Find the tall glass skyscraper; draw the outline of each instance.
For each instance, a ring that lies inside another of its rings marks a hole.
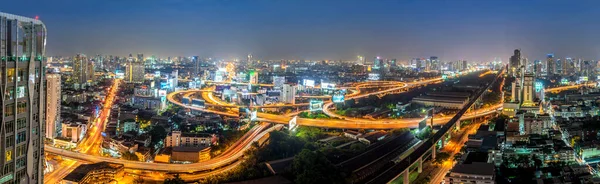
[[[45,105],[44,68],[44,60],[46,36],[46,26],[39,20],[0,12],[0,56],[2,65],[0,67],[0,89],[4,95],[0,100],[2,108],[1,114],[0,139],[0,165],[2,169],[0,175],[0,183],[43,183],[43,137],[45,130]]]

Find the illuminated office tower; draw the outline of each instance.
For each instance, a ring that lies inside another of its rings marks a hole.
[[[439,58],[436,56],[431,56],[430,59],[430,65],[431,65],[430,69],[433,70],[441,71],[441,64]]]
[[[73,69],[72,82],[83,87],[84,86],[89,82],[92,82],[94,79],[94,65],[92,61],[89,61],[85,54],[77,54],[74,59],[73,64]]]
[[[525,74],[524,73],[522,89],[523,91],[523,106],[534,106],[535,93],[534,92],[534,86],[535,78],[533,74],[529,73]]]
[[[249,74],[249,83],[252,84],[258,84],[258,73],[255,71],[250,71]]]
[[[200,75],[200,65],[199,56],[192,56],[192,63],[194,66],[194,71],[192,75],[194,77],[199,77]]]
[[[514,51],[514,55],[510,57],[509,64],[509,73],[514,76],[518,76],[519,70],[520,70],[521,62],[521,52],[519,49],[515,49]]]
[[[547,76],[550,76],[555,74],[556,72],[556,64],[554,60],[554,54],[549,54],[547,55],[546,66],[546,70]]]
[[[60,74],[47,74],[46,77],[46,130],[45,134],[46,138],[50,139],[54,139],[58,135],[60,134],[61,130],[60,114],[61,112],[61,78]]]
[[[3,110],[2,129],[0,137],[2,143],[0,147],[0,163],[3,169],[0,180],[6,183],[43,183],[43,158],[44,154],[43,147],[44,143],[43,138],[45,131],[45,104],[45,88],[43,80],[45,79],[45,65],[44,60],[46,36],[46,26],[39,20],[0,12],[0,57],[3,65],[0,89],[5,95],[1,103]]]
[[[566,76],[570,75],[574,73],[574,64],[572,58],[568,57],[562,62],[562,74]]]
[[[145,70],[144,63],[140,62],[129,62],[127,65],[125,75],[125,81],[128,82],[136,83],[140,83],[144,81]]]
[[[376,70],[378,70],[382,67],[383,63],[382,59],[379,56],[374,58],[373,66],[372,68]]]

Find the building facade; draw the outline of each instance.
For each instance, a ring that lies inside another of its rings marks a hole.
[[[125,81],[128,82],[140,83],[144,81],[145,69],[144,63],[138,62],[129,62],[127,65],[125,75]]]
[[[83,54],[77,54],[74,58],[73,65],[73,69],[72,82],[75,83],[76,87],[81,87],[82,89],[85,85],[94,81],[94,64],[92,61],[88,60],[87,56]]]
[[[6,95],[1,101],[3,109],[2,127],[4,131],[0,131],[1,144],[0,148],[1,156],[0,162],[5,170],[0,177],[0,181],[19,183],[43,183],[43,142],[41,138],[45,131],[45,106],[40,104],[45,104],[45,87],[43,81],[45,77],[44,61],[46,36],[46,26],[39,20],[0,12],[0,56],[3,66],[1,70],[2,74],[0,89]]]
[[[46,79],[46,87],[47,85],[46,92],[46,133],[45,131],[46,138],[51,139],[55,138],[61,131],[60,119],[61,107],[61,76],[58,74],[47,74]]]
[[[216,138],[214,135],[198,133],[189,133],[178,131],[172,131],[165,139],[165,147],[180,147],[178,146],[187,147],[200,147],[211,146],[211,145],[216,143]]]

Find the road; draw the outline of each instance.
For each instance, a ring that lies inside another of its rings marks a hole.
[[[264,122],[263,124],[256,126],[241,138],[232,146],[222,154],[207,161],[189,164],[177,164],[155,163],[151,163],[125,160],[121,159],[91,155],[64,150],[52,147],[45,147],[45,151],[49,153],[60,155],[79,160],[83,160],[94,163],[104,161],[114,163],[124,164],[125,168],[132,169],[152,171],[177,172],[184,173],[190,173],[215,169],[228,165],[236,161],[243,156],[244,152],[251,147],[251,143],[258,140],[273,130],[281,128],[283,125],[278,125],[267,128],[269,124]]]
[[[468,140],[468,135],[476,133],[481,124],[482,123],[478,123],[462,128],[464,129],[460,135],[459,139],[450,140],[442,150],[450,154],[449,160],[445,161],[435,172],[437,172],[431,178],[430,183],[441,183],[445,177],[447,172],[453,168],[454,164],[454,155],[459,152],[462,147]]]
[[[104,104],[98,118],[95,119],[94,123],[87,133],[87,137],[82,140],[78,145],[80,152],[92,155],[99,155],[100,151],[100,145],[102,142],[102,138],[101,134],[104,130],[106,124],[110,115],[111,108],[115,98],[117,92],[119,87],[120,81],[119,79],[115,79],[105,99],[104,100]]]
[[[559,92],[565,90],[576,89],[584,86],[593,87],[594,87],[598,84],[596,83],[587,83],[583,84],[580,84],[564,86],[556,87],[552,88],[548,88],[544,90],[544,92],[548,92],[553,93]]]
[[[64,159],[55,166],[55,170],[51,172],[44,175],[44,183],[49,183],[53,184],[54,183],[58,183],[67,175],[71,172],[83,162],[81,162],[68,159]]]

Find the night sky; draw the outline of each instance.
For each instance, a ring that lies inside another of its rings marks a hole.
[[[363,1],[343,0],[214,0],[102,0],[6,0],[0,3],[0,11],[31,17],[38,15],[48,28],[47,55],[71,56],[77,53],[126,56],[130,53],[143,53],[147,56],[153,54],[164,57],[199,55],[203,57],[243,58],[250,52],[258,59],[354,59],[360,54],[370,59],[375,56],[405,60],[415,57],[439,56],[444,61],[463,59],[471,61],[490,61],[496,56],[507,62],[514,48],[521,48],[524,56],[530,60],[543,59],[547,53],[553,52],[559,58],[568,57],[590,59],[600,59],[600,1],[571,1],[533,0],[529,1],[491,0],[424,1],[410,0],[367,0]]]

